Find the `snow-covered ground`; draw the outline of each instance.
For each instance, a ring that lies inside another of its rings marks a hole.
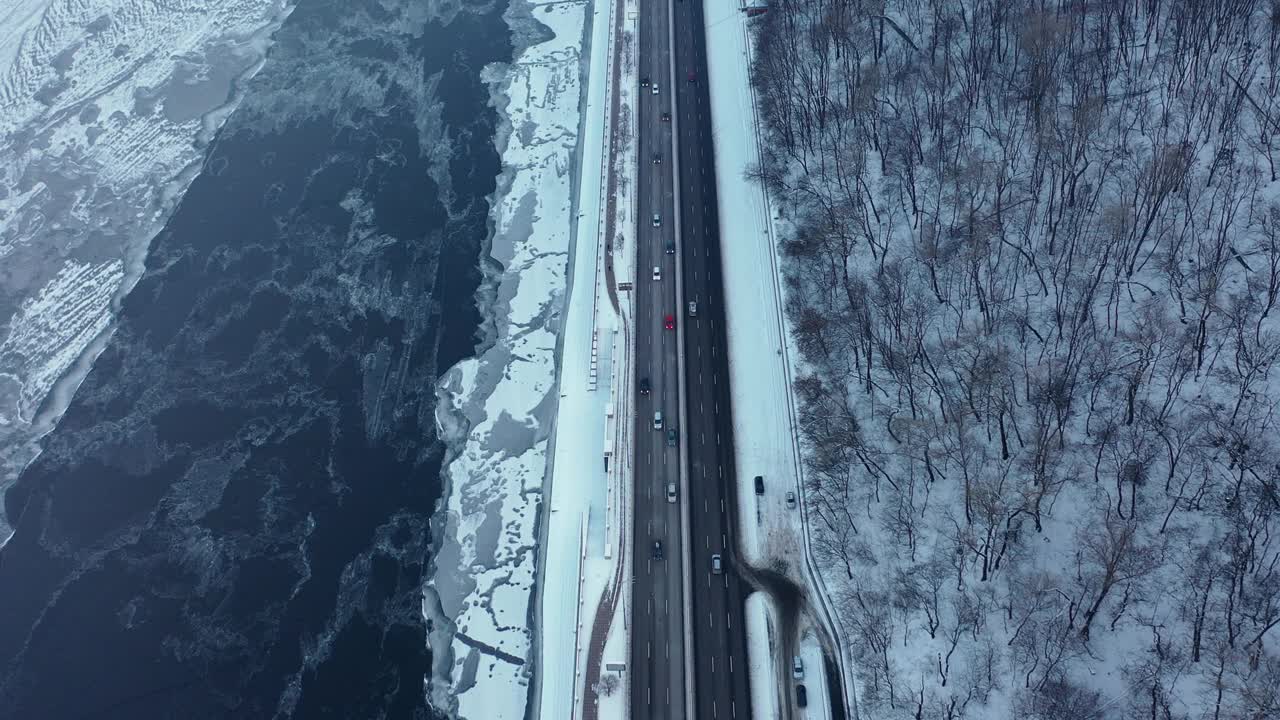
[[[102,346],[112,322],[112,301],[126,293],[140,274],[147,247],[199,170],[206,144],[240,100],[234,84],[258,71],[273,33],[294,6],[292,0],[10,0],[0,3],[0,369],[0,494],[37,451],[32,441],[52,427]],[[8,537],[8,523],[0,516],[0,538]]]
[[[771,214],[764,190],[745,176],[746,169],[758,161],[757,128],[749,79],[749,22],[737,0],[716,0],[706,5],[705,13],[721,237],[734,239],[722,255],[724,277],[737,469],[741,549],[749,564],[781,571],[804,588],[810,603],[822,599],[815,590],[806,557],[797,438],[791,401],[791,366]],[[776,674],[752,675],[753,685],[776,684]],[[814,613],[830,633],[829,618],[819,602]],[[758,475],[764,477],[764,495],[754,494],[753,479]],[[795,494],[795,506],[787,505],[787,492]],[[808,717],[824,717],[811,708]],[[803,615],[802,622],[816,619],[811,615]]]
[[[571,282],[559,357],[559,393],[541,577],[538,652],[539,717],[546,719],[578,717],[589,686],[601,678],[588,676],[587,663],[594,623],[607,632],[600,661],[601,674],[613,674],[621,683],[612,693],[599,696],[600,718],[624,717],[628,674],[607,671],[608,664],[628,662],[629,644],[624,619],[629,601],[629,558],[627,554],[630,514],[631,356],[628,328],[631,311],[628,293],[617,293],[617,311],[610,298],[605,258],[608,254],[617,281],[633,280],[634,199],[631,180],[635,175],[633,54],[634,2],[627,2],[621,19],[613,2],[597,3],[591,29],[591,54],[586,93]],[[612,190],[614,221],[611,255],[604,240],[608,212],[607,161],[619,179]],[[579,539],[572,530],[578,525],[586,528],[581,567],[570,561]],[[620,591],[611,613],[596,614],[612,591]],[[605,157],[608,138],[616,132],[620,150],[612,157]],[[615,56],[613,27],[623,23],[623,45]],[[610,119],[612,95],[618,95],[618,119]],[[614,57],[621,60],[619,83],[614,86]],[[605,451],[612,454],[606,470]]]
[[[423,609],[437,629],[432,638],[435,668],[431,691],[433,703],[460,718],[513,719],[525,717],[534,651],[530,622],[537,556],[537,524],[547,466],[547,448],[556,404],[555,354],[565,297],[570,236],[575,149],[578,144],[584,22],[589,3],[583,2],[514,2],[504,14],[520,50],[510,66],[485,68],[495,102],[506,121],[498,140],[504,167],[494,199],[489,295],[482,304],[491,318],[492,345],[478,358],[462,362],[441,379],[439,422],[456,453],[447,466],[448,493],[437,533],[442,539]],[[561,558],[575,563],[576,548]],[[580,525],[570,522],[575,544]]]
[[[748,596],[745,605],[745,619],[752,708],[752,716],[760,720],[774,720],[779,717],[779,693],[776,685],[775,650],[776,641],[772,636],[772,629],[776,622],[766,596],[757,592]]]

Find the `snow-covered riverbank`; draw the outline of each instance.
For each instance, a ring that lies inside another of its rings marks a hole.
[[[447,496],[434,528],[439,545],[423,611],[433,623],[434,678],[430,690],[433,704],[460,718],[523,718],[528,702],[534,639],[530,622],[537,558],[537,523],[546,471],[548,437],[556,409],[555,351],[564,301],[571,224],[574,158],[579,132],[583,30],[590,4],[583,2],[514,2],[505,14],[518,50],[512,65],[485,68],[495,103],[507,121],[497,141],[504,167],[493,202],[493,234],[488,279],[480,301],[490,340],[481,356],[455,366],[441,379],[439,420],[454,455],[446,470]]]

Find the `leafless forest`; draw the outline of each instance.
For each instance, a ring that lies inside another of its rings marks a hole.
[[[1106,0],[1056,3],[1019,0],[770,0],[770,12],[757,19],[753,79],[767,133],[765,158],[751,173],[766,185],[783,220],[788,311],[803,365],[796,386],[805,448],[808,519],[857,664],[859,708],[864,718],[1280,719],[1280,445],[1276,425],[1280,388],[1272,369],[1280,350],[1280,3],[1251,0]]]

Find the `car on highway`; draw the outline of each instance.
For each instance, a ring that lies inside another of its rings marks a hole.
[[[758,475],[754,477],[754,484],[755,494],[760,495],[764,495],[764,485],[763,476]]]
[[[793,509],[796,507],[797,501],[796,494],[792,491],[788,491],[785,495],[785,502],[787,507]]]
[[[665,328],[672,331],[675,327],[675,321],[673,315],[666,315],[664,322]]]
[[[696,82],[696,72],[691,69],[688,73],[688,83],[692,83]]]
[[[697,305],[696,301],[690,301],[688,304],[688,312],[691,317],[697,317]]]
[[[648,378],[642,378],[639,383],[639,393],[643,395],[648,395],[651,391],[651,387],[650,382]]]
[[[807,707],[807,691],[804,684],[797,684],[796,689],[796,705],[801,708]]]
[[[671,116],[669,112],[662,112],[659,119],[663,122],[670,122]]]
[[[675,254],[675,245],[674,241],[669,241],[666,243],[665,250],[666,254]]]
[[[653,546],[652,553],[653,559],[662,560],[664,556],[663,547],[661,541],[654,541]]]
[[[653,82],[651,86],[651,92],[654,96],[659,94],[659,85],[657,82]]]
[[[653,164],[661,164],[662,161],[660,153],[653,153],[652,160]]]
[[[798,654],[793,657],[793,664],[792,668],[793,674],[793,678],[797,680],[803,679],[804,676],[803,663],[801,658]]]
[[[673,447],[677,446],[678,442],[678,431],[674,428],[672,428],[667,431],[667,444],[669,447]]]
[[[663,419],[661,411],[655,411],[654,416],[653,422],[653,426],[654,430],[661,430],[663,426]]]
[[[651,222],[652,226],[656,228],[661,226],[661,217],[659,213],[653,213]]]
[[[667,503],[675,503],[677,499],[676,483],[668,483],[666,493]]]
[[[652,281],[661,281],[661,271],[659,266],[654,266],[652,272]]]
[[[650,86],[650,79],[646,76],[641,79],[640,84],[641,88],[646,88]]]
[[[721,574],[723,571],[721,557],[718,553],[711,556],[711,568],[713,574]]]

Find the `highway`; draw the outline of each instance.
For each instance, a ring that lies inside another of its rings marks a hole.
[[[694,0],[677,0],[675,16],[676,74],[680,84],[677,101],[679,115],[680,191],[685,299],[697,303],[697,317],[686,317],[685,338],[689,470],[693,571],[693,620],[697,718],[711,719],[751,717],[745,637],[744,602],[748,589],[735,570],[737,513],[734,448],[730,394],[718,210],[710,100],[704,79],[708,77],[703,6]],[[709,557],[718,552],[725,560],[725,573],[711,575]]]
[[[681,549],[678,505],[665,502],[665,483],[678,481],[680,460],[676,448],[666,446],[665,432],[652,431],[652,410],[661,408],[667,423],[678,422],[676,332],[684,333],[687,418],[679,429],[679,442],[686,443],[688,487],[679,486],[681,504],[689,504],[691,586],[695,719],[751,718],[745,642],[744,603],[747,589],[735,570],[736,491],[714,159],[709,96],[703,80],[708,75],[702,5],[692,0],[667,1],[643,3],[639,18],[639,76],[660,83],[659,95],[643,87],[639,109],[639,178],[640,196],[637,295],[637,376],[649,379],[653,395],[640,397],[637,410],[634,603],[635,613],[632,660],[632,717],[637,718],[684,718],[682,602],[686,601],[677,554]],[[684,304],[676,309],[675,258],[666,252],[666,244],[674,240],[682,261]],[[679,183],[673,184],[670,156],[673,139],[679,156]],[[680,238],[675,238],[672,222],[677,192],[680,205]],[[651,561],[654,539],[663,542],[665,561]],[[711,558],[716,553],[723,559],[724,573],[712,573]],[[661,212],[662,228],[651,228],[652,213]],[[666,314],[674,315],[676,331],[663,327]],[[675,113],[675,123],[662,122],[662,112]],[[662,272],[662,281],[650,279],[655,264]],[[674,54],[671,47],[669,19],[674,19]],[[652,163],[654,153],[661,154],[662,164]],[[689,302],[696,302],[696,314],[690,313]]]
[[[637,395],[634,442],[633,625],[631,663],[632,718],[685,719],[684,587],[682,582],[680,504],[666,501],[667,483],[675,483],[681,495],[679,446],[667,445],[668,430],[684,435],[679,416],[677,330],[665,328],[667,315],[677,321],[676,266],[675,246],[675,185],[670,168],[672,123],[662,121],[662,113],[673,113],[668,79],[671,59],[667,28],[669,16],[666,1],[642,5],[639,19],[638,76],[651,80],[648,87],[641,87],[638,103],[638,161],[637,276],[635,282],[637,385],[649,385],[650,393]],[[663,429],[654,430],[655,411],[664,415]],[[655,559],[654,541],[663,543],[663,559]],[[653,214],[658,213],[659,225],[654,227]],[[656,266],[659,280],[652,275]]]

